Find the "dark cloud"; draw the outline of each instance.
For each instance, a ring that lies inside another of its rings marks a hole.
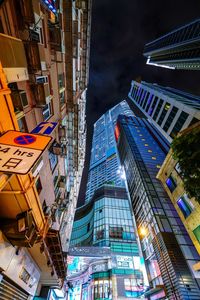
[[[194,0],[187,1],[179,0],[114,0],[93,0],[92,26],[91,41],[90,74],[90,80],[87,95],[87,124],[88,130],[87,147],[86,166],[83,178],[83,182],[79,199],[79,203],[83,203],[88,164],[92,134],[92,125],[103,113],[123,99],[127,98],[131,80],[139,77],[148,82],[155,82],[162,85],[174,87],[180,89],[196,94],[200,94],[199,75],[199,71],[186,71],[170,70],[146,65],[146,60],[143,56],[143,49],[145,44],[162,35],[184,24],[199,18],[200,6],[200,0]]]

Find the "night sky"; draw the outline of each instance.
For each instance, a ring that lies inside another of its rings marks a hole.
[[[87,125],[87,140],[86,159],[78,202],[80,206],[84,203],[85,187],[87,179],[88,166],[89,164],[93,125],[96,120],[109,109],[127,97],[130,87],[131,80],[139,78],[145,81],[153,83],[157,83],[164,86],[169,86],[200,95],[200,72],[196,71],[171,70],[163,68],[146,65],[146,59],[143,55],[143,50],[145,44],[178,27],[194,20],[200,17],[200,1],[198,0],[129,0],[93,0],[90,58],[90,76],[87,97],[86,117]]]

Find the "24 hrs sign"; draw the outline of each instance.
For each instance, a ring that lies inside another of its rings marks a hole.
[[[51,137],[45,136],[35,135],[26,133],[22,133],[17,131],[7,131],[4,135],[0,137],[0,171],[5,172],[21,174],[27,174],[30,170],[36,161],[40,156],[43,152],[51,140]]]

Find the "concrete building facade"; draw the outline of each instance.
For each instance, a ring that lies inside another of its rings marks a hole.
[[[163,186],[172,202],[192,241],[198,253],[200,254],[200,240],[199,236],[200,228],[200,222],[199,218],[200,212],[200,205],[198,201],[193,197],[189,197],[185,190],[184,186],[183,179],[180,173],[180,169],[178,161],[173,158],[173,152],[174,151],[170,150],[159,171],[156,177],[162,182]],[[188,128],[179,133],[179,136],[188,135],[195,129],[199,128],[200,124],[198,123]],[[200,271],[200,264],[198,263],[193,265],[193,270]]]
[[[36,296],[47,297],[49,287],[64,287],[67,266],[66,253],[68,249],[72,223],[76,205],[84,161],[86,132],[85,119],[86,91],[88,80],[91,13],[91,1],[41,1],[37,0],[19,1],[1,1],[0,8],[0,42],[3,46],[0,51],[1,73],[1,100],[3,112],[0,118],[1,134],[8,130],[17,130],[24,133],[49,134],[52,138],[52,142],[37,161],[28,175],[12,175],[12,173],[1,173],[1,189],[0,196],[2,205],[0,214],[1,222],[1,268],[0,293],[5,296],[8,292],[12,295],[16,294],[19,299],[26,299],[30,296]],[[30,243],[28,237],[16,231],[14,237],[9,233],[9,229],[5,226],[8,219],[17,220],[21,213],[25,214],[25,220],[35,228],[32,232]],[[19,194],[16,198],[15,189]],[[71,100],[71,90],[74,98]],[[54,130],[48,130],[55,125]],[[19,205],[18,200],[25,205]],[[76,146],[72,146],[72,140]]]

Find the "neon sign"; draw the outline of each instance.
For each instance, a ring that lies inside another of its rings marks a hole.
[[[57,13],[56,4],[56,0],[42,0],[42,1],[50,11],[52,11],[55,15]]]

